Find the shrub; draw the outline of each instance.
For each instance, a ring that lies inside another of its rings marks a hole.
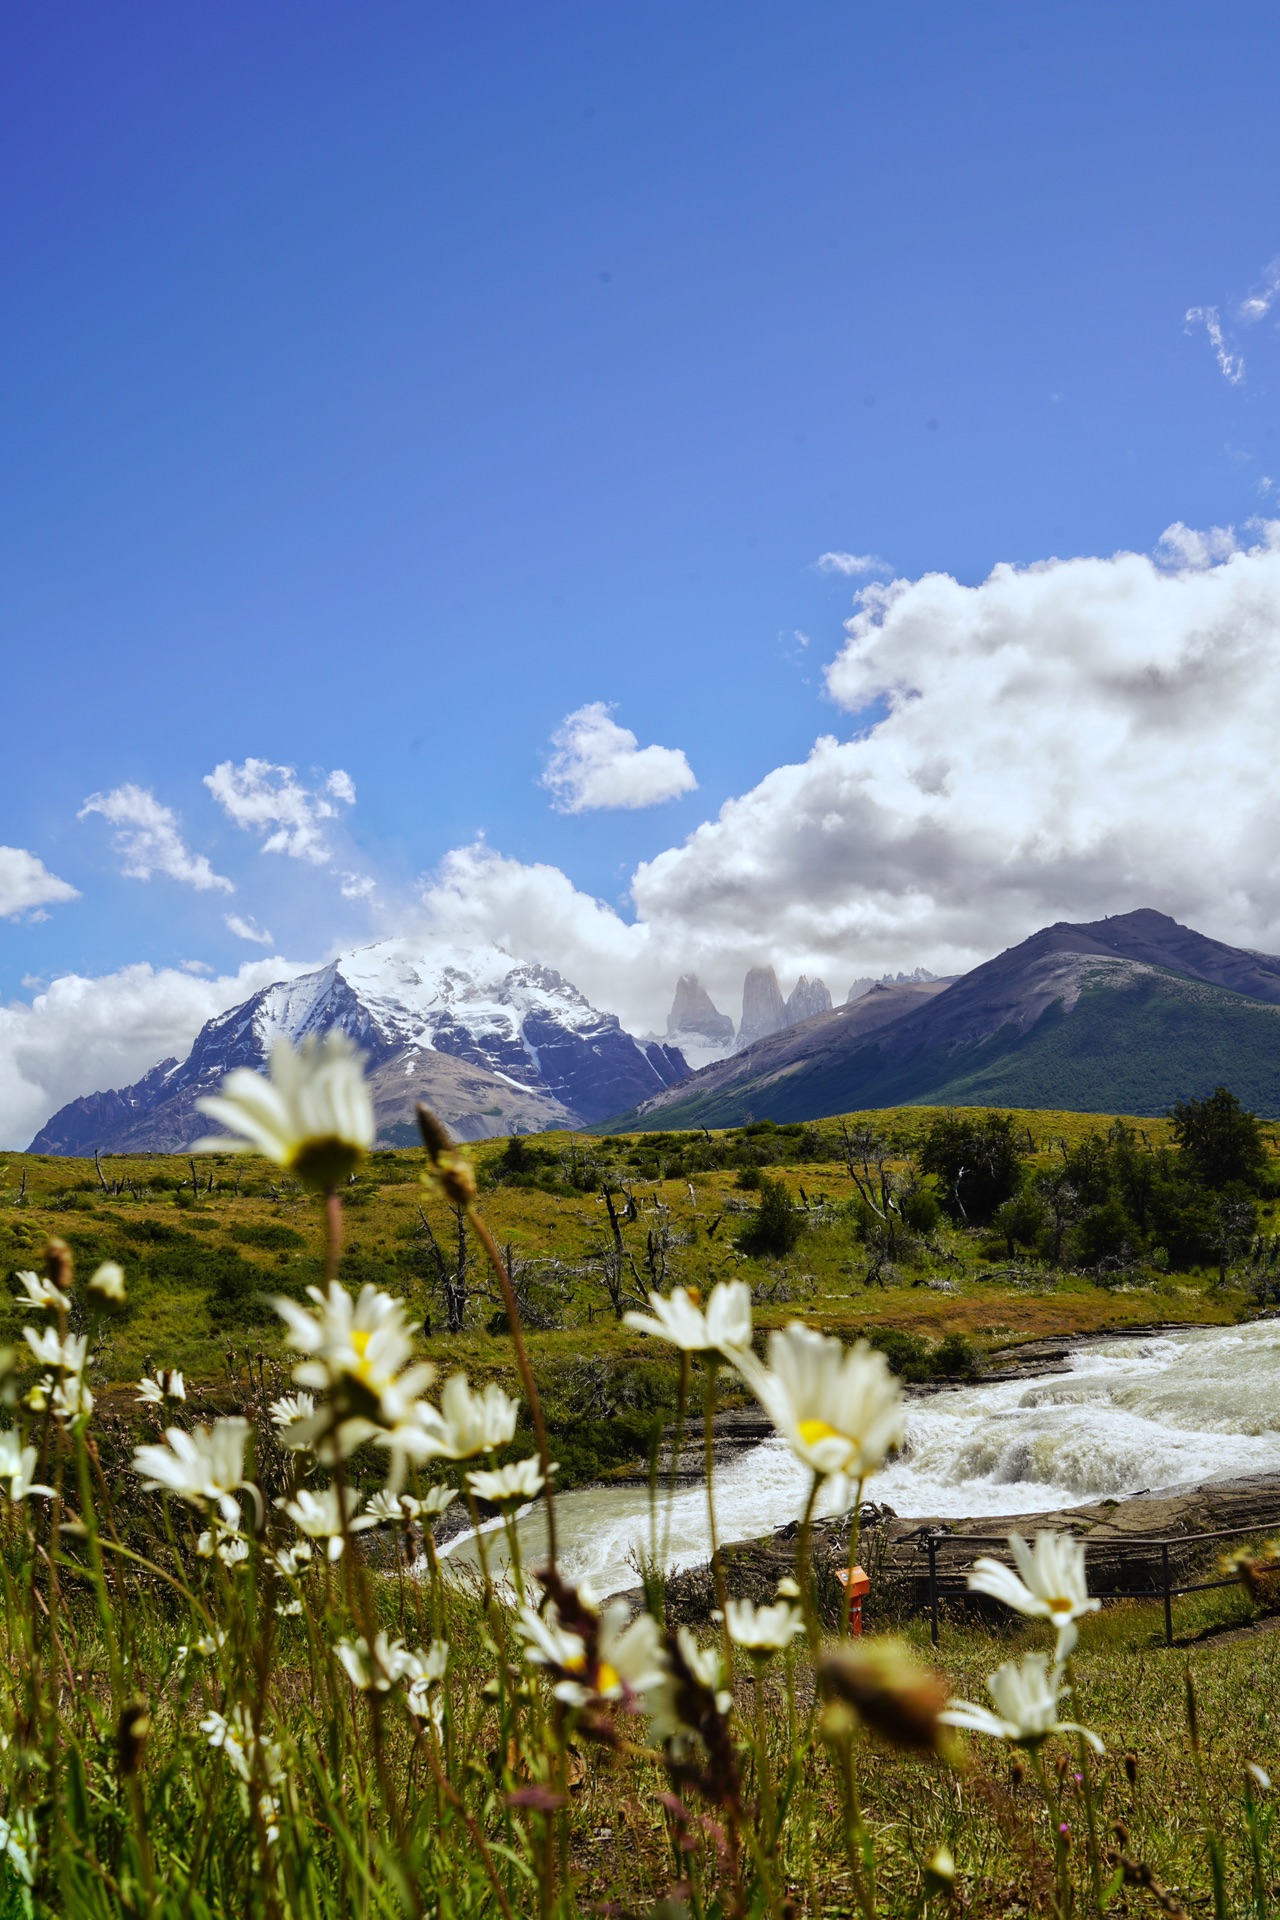
[[[803,1230],[802,1223],[792,1204],[785,1184],[766,1175],[760,1175],[760,1203],[737,1238],[738,1250],[755,1257],[782,1258],[793,1250]]]

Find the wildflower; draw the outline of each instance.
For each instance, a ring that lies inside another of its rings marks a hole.
[[[47,1374],[42,1376],[31,1386],[23,1397],[24,1404],[33,1412],[44,1412],[49,1408],[55,1388],[55,1383],[52,1376]]]
[[[414,1350],[402,1302],[366,1283],[356,1301],[335,1281],[324,1291],[307,1288],[318,1311],[309,1311],[288,1298],[277,1297],[273,1303],[288,1328],[287,1343],[309,1357],[294,1369],[297,1384],[329,1392],[329,1403],[307,1414],[296,1401],[298,1412],[282,1425],[281,1439],[289,1448],[315,1447],[321,1459],[343,1458],[381,1430],[411,1421],[419,1410],[419,1397],[435,1380],[435,1368],[429,1361],[412,1362]]]
[[[941,1749],[945,1687],[937,1675],[918,1664],[903,1645],[890,1639],[869,1643],[849,1644],[825,1651],[818,1663],[818,1681],[826,1697],[852,1708],[860,1719],[890,1743],[904,1750],[937,1754]]]
[[[126,1298],[124,1270],[115,1261],[107,1261],[100,1265],[87,1283],[87,1290],[116,1303],[124,1303]]]
[[[744,1281],[719,1282],[712,1291],[704,1314],[697,1293],[678,1286],[667,1299],[653,1291],[648,1295],[653,1317],[631,1311],[624,1316],[624,1323],[632,1328],[662,1338],[685,1352],[717,1351],[728,1356],[750,1348],[752,1329],[750,1289]]]
[[[491,1452],[509,1442],[515,1433],[517,1403],[492,1381],[476,1392],[469,1387],[465,1373],[452,1374],[442,1390],[440,1409],[423,1402],[414,1409],[412,1418],[390,1432],[379,1435],[379,1443],[412,1458],[441,1457],[460,1460]]]
[[[997,1712],[959,1700],[952,1700],[939,1718],[945,1724],[965,1730],[984,1733],[1031,1748],[1038,1746],[1048,1735],[1058,1732],[1076,1732],[1088,1741],[1099,1754],[1105,1750],[1098,1736],[1076,1723],[1057,1720],[1058,1704],[1066,1690],[1061,1683],[1061,1666],[1051,1666],[1045,1653],[1036,1652],[1026,1655],[1021,1662],[1005,1662],[989,1677],[988,1688]]]
[[[475,1497],[500,1506],[515,1506],[533,1499],[540,1493],[546,1483],[537,1457],[530,1456],[493,1471],[473,1470],[466,1475],[467,1482]]]
[[[138,1403],[158,1405],[169,1399],[179,1403],[186,1400],[183,1372],[173,1370],[161,1370],[156,1377],[143,1376],[137,1384]]]
[[[302,1533],[312,1539],[326,1539],[328,1558],[333,1562],[341,1557],[347,1536],[376,1524],[370,1515],[358,1515],[359,1495],[353,1488],[343,1488],[340,1502],[338,1489],[330,1487],[318,1492],[300,1488],[295,1498],[276,1502]]]
[[[785,1599],[770,1605],[758,1607],[748,1600],[726,1602],[725,1622],[730,1641],[755,1657],[766,1659],[774,1653],[785,1649],[793,1638],[805,1630],[801,1610]]]
[[[379,1524],[394,1522],[404,1525],[441,1515],[456,1496],[457,1489],[435,1484],[420,1498],[404,1493],[394,1494],[385,1489],[380,1490],[367,1501],[365,1511]]]
[[[888,1453],[902,1442],[905,1426],[902,1390],[883,1355],[861,1340],[847,1352],[838,1341],[796,1322],[770,1336],[768,1370],[748,1351],[734,1356],[734,1364],[796,1455],[819,1476],[840,1476],[859,1481],[881,1464]]]
[[[1252,1762],[1246,1762],[1246,1771],[1252,1778],[1256,1785],[1265,1791],[1270,1791],[1272,1784],[1271,1779],[1264,1769]]]
[[[216,1502],[228,1526],[239,1524],[239,1506],[232,1495],[249,1484],[244,1477],[244,1456],[249,1430],[247,1421],[239,1415],[218,1419],[211,1430],[199,1425],[187,1432],[172,1426],[165,1431],[166,1445],[147,1445],[134,1450],[134,1464],[148,1491],[162,1488],[198,1507]]]
[[[1018,1574],[989,1556],[977,1559],[967,1580],[970,1590],[991,1595],[1022,1614],[1051,1621],[1058,1634],[1056,1657],[1060,1662],[1074,1650],[1078,1637],[1075,1621],[1100,1607],[1100,1601],[1087,1595],[1084,1546],[1067,1534],[1042,1531],[1036,1537],[1033,1550],[1018,1534],[1009,1535],[1009,1545],[1018,1568]]]
[[[275,1611],[277,1615],[282,1618],[302,1616],[303,1610],[302,1601],[295,1597],[285,1601],[281,1601],[276,1604]]]
[[[681,1743],[691,1734],[699,1734],[706,1707],[713,1706],[717,1715],[728,1715],[733,1703],[719,1643],[702,1648],[689,1628],[681,1626],[676,1633],[677,1661],[667,1660],[662,1671],[635,1684],[645,1711],[649,1717],[654,1738],[662,1744]]]
[[[278,1743],[256,1733],[250,1713],[242,1704],[236,1703],[227,1717],[212,1710],[199,1722],[200,1730],[205,1733],[211,1747],[222,1752],[241,1779],[248,1783],[256,1769],[273,1786],[279,1786],[284,1780],[283,1758]]]
[[[177,1659],[179,1664],[184,1663],[192,1653],[204,1656],[210,1656],[217,1653],[226,1641],[226,1630],[218,1629],[211,1635],[204,1635],[189,1645],[180,1643],[177,1648]]]
[[[54,1387],[51,1399],[52,1409],[58,1418],[68,1420],[81,1416],[87,1416],[94,1407],[94,1396],[79,1372],[66,1374]]]
[[[406,1706],[416,1719],[431,1718],[438,1724],[441,1705],[438,1695],[433,1698],[433,1691],[443,1678],[447,1667],[449,1648],[447,1641],[436,1639],[425,1652],[406,1652],[403,1662],[403,1676],[409,1683],[406,1693]]]
[[[240,1139],[218,1137],[198,1141],[199,1151],[258,1151],[317,1191],[330,1192],[349,1176],[373,1147],[376,1133],[372,1104],[357,1051],[345,1035],[333,1031],[322,1040],[310,1038],[296,1051],[287,1039],[277,1041],[271,1052],[269,1078],[248,1069],[236,1069],[224,1079],[220,1095],[199,1099],[197,1107]]]
[[[277,1430],[286,1430],[297,1422],[310,1418],[315,1413],[315,1401],[312,1395],[306,1392],[286,1395],[272,1402],[269,1408],[270,1419]]]
[[[401,1681],[408,1681],[406,1703],[416,1718],[431,1716],[430,1692],[444,1676],[449,1652],[447,1642],[437,1641],[425,1652],[408,1649],[401,1640],[388,1641],[386,1634],[379,1631],[371,1648],[364,1638],[339,1641],[333,1650],[353,1684],[360,1691],[386,1692]]]
[[[92,1394],[82,1378],[87,1352],[87,1338],[83,1335],[59,1335],[53,1327],[47,1327],[39,1332],[29,1326],[22,1330],[26,1340],[38,1362],[51,1369],[57,1378],[42,1379],[27,1396],[29,1405],[40,1410],[49,1405],[59,1419],[69,1419],[90,1413],[94,1403]]]
[[[249,1555],[248,1543],[238,1527],[225,1525],[220,1520],[215,1529],[206,1529],[197,1540],[196,1552],[200,1557],[211,1558],[215,1555],[229,1568],[245,1562]]]
[[[266,1839],[269,1846],[274,1845],[279,1839],[279,1821],[280,1803],[274,1795],[265,1792],[259,1796],[258,1805],[259,1813],[263,1823]]]
[[[775,1591],[778,1598],[798,1600],[801,1594],[801,1590],[797,1581],[792,1576],[784,1576],[778,1581]]]
[[[547,1601],[541,1613],[526,1604],[520,1611],[516,1627],[525,1643],[526,1659],[558,1676],[552,1693],[570,1706],[582,1707],[594,1698],[619,1699],[626,1693],[639,1694],[659,1685],[667,1666],[657,1623],[645,1612],[631,1622],[626,1602],[616,1601],[599,1614],[580,1592],[576,1597],[585,1634],[563,1625],[556,1600]]]
[[[82,1371],[87,1351],[87,1341],[84,1335],[60,1336],[54,1328],[48,1327],[39,1332],[28,1326],[22,1330],[37,1362],[55,1371],[70,1375],[79,1375]]]
[[[13,1296],[21,1305],[64,1311],[67,1305],[66,1297],[51,1281],[28,1270],[18,1272],[15,1276],[25,1291],[25,1298],[21,1294]]]
[[[34,1446],[21,1447],[17,1430],[9,1429],[0,1434],[0,1479],[8,1483],[8,1497],[16,1503],[32,1494],[52,1496],[53,1489],[34,1480],[38,1455]]]
[[[284,1577],[291,1579],[297,1578],[306,1568],[312,1560],[312,1550],[309,1542],[304,1538],[288,1548],[279,1550],[268,1555],[271,1562]]]

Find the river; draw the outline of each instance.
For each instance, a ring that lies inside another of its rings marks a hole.
[[[961,1387],[910,1400],[906,1445],[898,1457],[868,1484],[867,1496],[888,1503],[901,1517],[971,1517],[1045,1511],[1112,1496],[1192,1486],[1208,1479],[1280,1470],[1280,1320],[1237,1327],[1171,1331],[1084,1344],[1070,1356],[1069,1371],[1036,1380]],[[634,1552],[649,1539],[649,1498],[647,1489],[590,1487],[563,1494],[556,1502],[561,1569],[572,1580],[588,1577],[599,1594],[636,1584]],[[768,1441],[724,1463],[716,1475],[716,1518],[723,1542],[759,1537],[800,1515],[808,1477],[783,1442]],[[705,1490],[681,1487],[672,1504],[664,1559],[674,1568],[695,1564],[709,1554]],[[520,1518],[521,1552],[530,1566],[545,1552],[545,1524],[539,1503]],[[461,1560],[475,1560],[475,1536],[462,1534],[445,1551]],[[506,1561],[502,1531],[486,1529],[486,1545],[498,1565]]]

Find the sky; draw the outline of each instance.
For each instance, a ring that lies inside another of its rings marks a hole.
[[[1047,923],[1152,905],[1237,942],[1280,950],[1276,722],[1280,708],[1280,230],[1274,97],[1280,18],[1270,6],[1027,4],[515,4],[61,4],[14,0],[0,24],[0,1143],[20,1147],[63,1099],[134,1078],[256,987],[393,932],[435,943],[494,939],[560,970],[637,1031],[662,1028],[677,972],[692,966],[735,1015],[746,965],[822,974],[838,1000],[861,974],[968,967]]]

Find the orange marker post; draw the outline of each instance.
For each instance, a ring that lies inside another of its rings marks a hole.
[[[851,1568],[836,1568],[835,1573],[845,1590],[846,1600],[846,1631],[853,1636],[861,1636],[863,1631],[863,1599],[870,1587],[870,1577],[862,1566],[856,1565]]]

